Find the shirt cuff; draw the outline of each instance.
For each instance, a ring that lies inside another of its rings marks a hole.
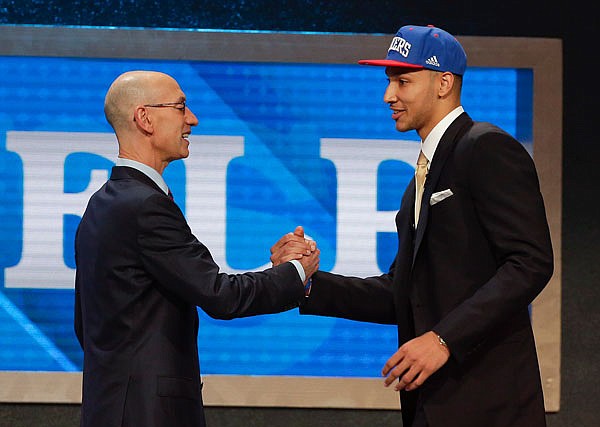
[[[301,263],[297,260],[292,260],[288,262],[290,262],[294,265],[297,270],[300,277],[302,283],[304,283],[306,276],[304,269]]]

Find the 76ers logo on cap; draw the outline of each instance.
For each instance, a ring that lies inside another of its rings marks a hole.
[[[392,51],[396,51],[400,54],[405,57],[408,57],[411,47],[411,43],[410,43],[404,39],[398,36],[394,37],[388,50],[389,51],[394,50]]]

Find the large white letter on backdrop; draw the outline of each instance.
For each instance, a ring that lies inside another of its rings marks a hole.
[[[336,263],[331,272],[362,277],[380,274],[376,258],[377,254],[376,241],[377,232],[396,232],[395,217],[397,211],[377,211],[377,173],[380,163],[386,160],[400,160],[412,165],[416,160],[419,150],[419,144],[413,141],[391,140],[349,139],[321,138],[321,157],[329,159],[334,163],[337,171],[337,244]]]

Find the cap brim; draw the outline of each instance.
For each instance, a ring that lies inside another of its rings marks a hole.
[[[385,59],[383,60],[370,60],[359,60],[357,64],[363,65],[367,65],[393,67],[398,67],[414,69],[423,69],[424,67],[420,65],[417,65],[398,61]]]

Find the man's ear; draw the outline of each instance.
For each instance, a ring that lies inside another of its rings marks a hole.
[[[455,75],[450,72],[443,72],[440,76],[440,84],[438,92],[438,96],[442,98],[446,97],[451,93],[455,83]]]
[[[136,123],[137,127],[147,134],[153,134],[153,127],[152,122],[148,114],[148,110],[144,106],[140,105],[135,108],[133,121]]]

